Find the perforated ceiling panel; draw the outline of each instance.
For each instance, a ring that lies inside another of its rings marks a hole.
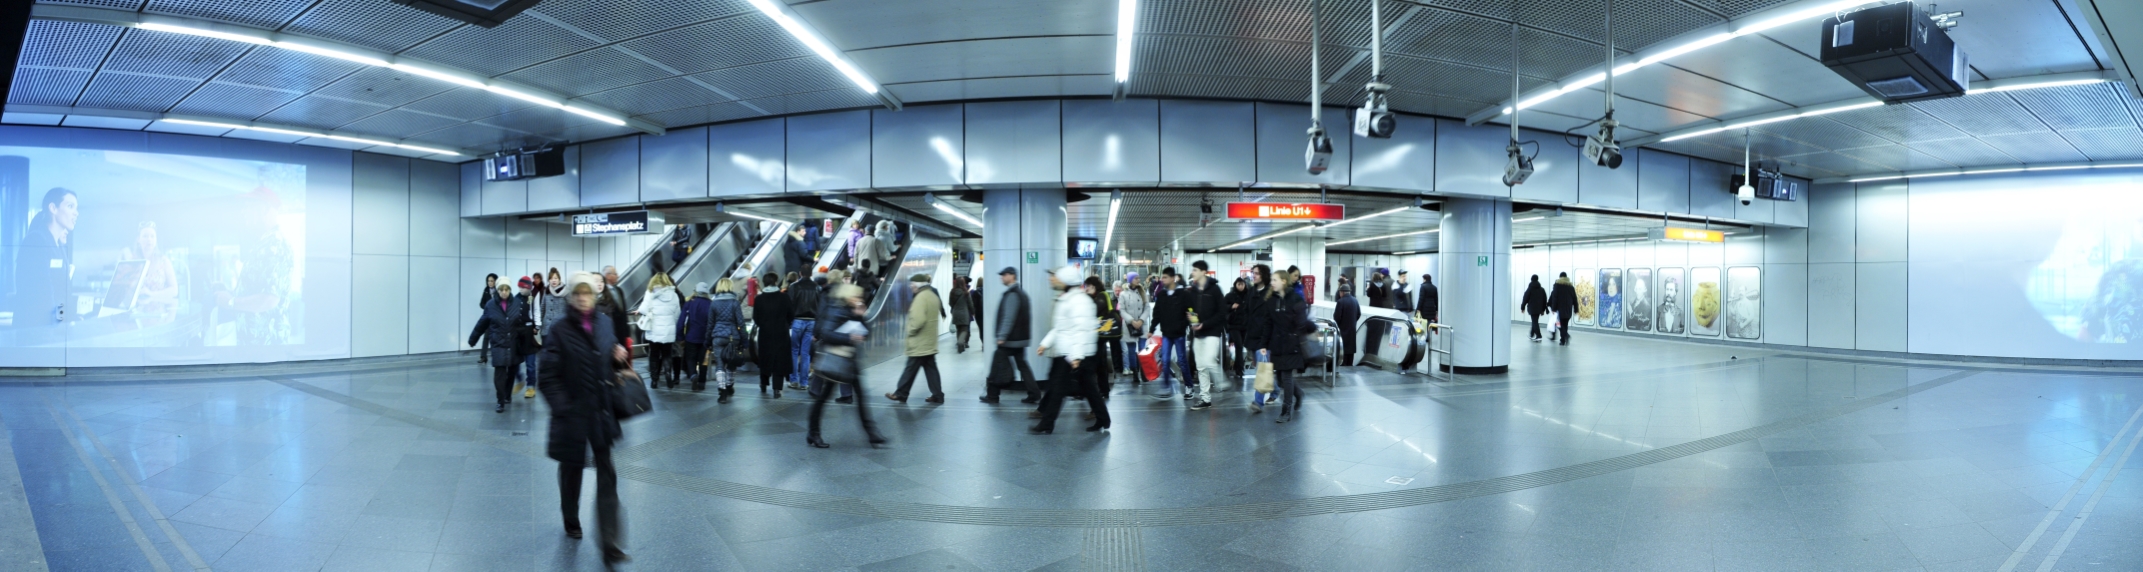
[[[144,12],[203,18],[235,23],[261,28],[274,29],[288,22],[316,0],[150,0],[144,8]]]
[[[748,99],[785,94],[840,89],[854,89],[852,85],[826,62],[814,57],[798,57],[789,59],[719,70],[693,76],[740,98]]]
[[[2016,159],[1985,143],[1973,138],[1954,138],[1934,141],[1921,141],[1913,143],[1911,147],[1922,152],[1956,165],[1968,165],[1972,166],[1995,165],[2017,162]]]
[[[623,86],[651,81],[671,76],[667,72],[615,49],[603,48],[588,51],[525,68],[502,77],[509,80],[571,96],[578,96]]]
[[[586,96],[584,100],[615,108],[636,110],[648,113],[698,106],[723,99],[713,92],[694,83],[688,79],[680,77],[651,82],[604,91]],[[664,121],[666,125],[691,125],[697,123],[676,123]]]
[[[534,106],[519,100],[501,98],[486,92],[464,88],[457,88],[410,104],[405,107],[413,110],[472,121],[487,118],[509,111]]]
[[[2020,91],[2008,94],[2050,127],[2058,131],[2128,127],[2136,127],[2136,120],[2129,115],[2124,100],[2126,91],[2118,83],[2101,84]]]
[[[1828,116],[1832,121],[1839,122],[1892,141],[1931,141],[1967,137],[1965,133],[1909,105],[1892,105],[1839,113]]]
[[[128,29],[104,62],[102,70],[154,74],[166,77],[206,80],[254,46],[248,44],[195,36],[135,29]]]
[[[308,96],[294,101],[259,117],[261,121],[321,129],[334,129],[353,121],[385,111],[386,107],[318,96]]]
[[[1980,136],[1979,139],[2024,162],[2031,163],[2081,161],[2087,158],[2061,137],[2051,132]]]
[[[212,82],[204,85],[173,108],[172,112],[209,117],[244,117],[277,108],[302,96],[302,92],[276,90],[250,86]]]
[[[495,28],[463,26],[408,50],[407,55],[425,60],[450,65],[492,77],[597,46],[596,42],[535,18],[514,18]]]
[[[167,109],[184,97],[200,84],[198,80],[179,79],[156,76],[109,72],[97,73],[74,106],[104,109],[159,112]]]
[[[622,2],[613,0],[547,0],[532,9],[540,13],[613,42],[621,41],[672,28],[684,23],[703,21],[753,11],[748,4],[740,0],[643,0]]]
[[[406,137],[416,134],[426,133],[450,126],[462,123],[462,120],[398,109],[380,113],[342,126],[341,129],[360,133],[394,137]]]
[[[255,49],[239,59],[217,76],[217,81],[295,91],[302,93],[319,89],[358,70],[370,68],[359,64],[294,51],[275,49]]]
[[[2092,160],[2116,160],[2143,157],[2143,131],[2131,126],[2105,129],[2069,130],[2059,132],[2062,137]]]
[[[672,125],[691,125],[724,121],[754,117],[759,113],[740,102],[728,102],[675,109],[646,115],[644,118]]]
[[[405,6],[379,0],[324,0],[291,22],[284,30],[294,33],[344,42],[389,52],[399,52],[463,24],[447,18]]]
[[[10,104],[58,106],[71,106],[93,75],[89,72],[73,70],[38,68],[18,68],[13,78],[8,98]]]
[[[386,106],[400,106],[453,89],[451,85],[384,68],[368,67],[347,76],[317,91],[316,94]]]
[[[740,16],[684,27],[624,43],[626,47],[687,74],[724,69],[770,61],[810,56],[811,52],[784,32],[769,19],[757,16]],[[722,46],[722,49],[707,49],[708,46]]]

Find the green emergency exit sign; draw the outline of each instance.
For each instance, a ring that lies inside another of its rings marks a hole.
[[[1025,262],[1028,264],[1040,264],[1040,255],[1039,251],[1025,251]]]
[[[1477,256],[1477,266],[1481,267],[1485,267],[1489,266],[1489,261],[1490,257],[1486,255]]]

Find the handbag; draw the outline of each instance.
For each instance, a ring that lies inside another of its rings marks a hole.
[[[609,388],[613,415],[621,421],[637,416],[652,409],[651,398],[636,372],[629,369],[622,369],[615,377]]]
[[[1268,352],[1260,351],[1257,358],[1257,368],[1253,384],[1254,391],[1261,393],[1273,393],[1276,389],[1275,374],[1274,367],[1270,360]]]

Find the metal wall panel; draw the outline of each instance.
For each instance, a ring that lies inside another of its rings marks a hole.
[[[1731,176],[1738,167],[1710,161],[1692,159],[1689,172],[1689,214],[1719,218],[1734,218],[1736,198],[1729,192]]]
[[[1055,184],[1064,180],[1062,137],[1063,119],[1060,101],[1016,101],[966,104],[965,109],[965,138],[966,182],[971,186],[1033,183]]]
[[[1856,186],[1852,184],[1826,184],[1812,187],[1806,200],[1808,207],[1808,261],[1812,263],[1854,262],[1857,225],[1857,207]]]
[[[1774,201],[1772,223],[1777,225],[1806,228],[1808,221],[1809,199],[1805,191],[1812,187],[1811,181],[1803,179],[1794,179],[1804,191],[1803,195],[1796,200],[1790,201]]]
[[[531,179],[527,180],[527,202],[529,211],[544,211],[573,210],[580,206],[579,192],[580,166],[580,145],[567,146],[563,152],[566,171],[563,175]]]
[[[410,291],[404,282],[409,279],[409,257],[405,255],[353,254],[351,258],[352,277],[357,281],[351,290],[351,357],[364,357],[406,354],[409,350],[409,327],[413,314],[409,305]]]
[[[1637,149],[1638,183],[1638,210],[1671,213],[1685,213],[1689,211],[1689,158],[1685,156],[1646,149]]]
[[[483,215],[482,187],[483,183],[482,162],[473,162],[460,165],[459,176],[459,203],[458,212],[464,217]]]
[[[1335,120],[1329,113],[1325,121],[1327,132],[1335,141],[1335,163],[1339,160],[1338,149],[1349,147],[1352,186],[1418,192],[1432,192],[1436,190],[1438,134],[1442,127],[1438,121],[1431,118],[1403,114],[1399,115],[1394,136],[1389,139],[1356,138],[1351,131],[1351,121],[1345,109],[1339,109]]]
[[[1464,195],[1511,198],[1513,190],[1503,185],[1501,179],[1506,158],[1504,150],[1508,142],[1508,128],[1488,125],[1467,126],[1461,121],[1439,119],[1436,130],[1434,187],[1437,192],[1449,195]],[[1557,150],[1543,143],[1536,165],[1537,172],[1518,191],[1522,200],[1544,200],[1556,202],[1574,202],[1576,195],[1574,172],[1561,155],[1550,155]]]
[[[962,185],[966,179],[964,105],[909,106],[900,111],[873,110],[870,151],[872,187],[880,188],[915,188],[948,189]]]
[[[548,227],[555,226],[544,222],[507,218],[506,223],[506,259],[543,259],[548,257],[547,243],[549,238]]]
[[[1236,183],[1255,181],[1257,176],[1256,158],[1255,106],[1246,102],[1163,100],[1160,104],[1160,148],[1161,178],[1164,183],[1216,184],[1232,186]]]
[[[551,266],[558,266],[563,273],[566,267],[557,265],[558,262],[579,262],[583,254],[583,249],[580,244],[583,239],[572,236],[572,229],[569,225],[561,224],[544,224],[548,239],[546,243],[546,257],[552,261]]]
[[[1765,343],[1789,345],[1808,345],[1809,302],[1808,279],[1809,265],[1796,263],[1766,264],[1763,269],[1762,314],[1762,338]]]
[[[1776,227],[1764,228],[1764,263],[1808,263],[1808,230]]]
[[[708,172],[709,196],[732,196],[783,193],[785,181],[785,120],[780,118],[715,125],[708,128],[709,142]]]
[[[867,110],[850,111],[790,117],[787,121],[786,152],[787,192],[799,192],[844,190],[868,187],[870,183],[871,158],[870,153],[871,111]]]
[[[1741,205],[1738,198],[1734,201],[1735,207],[1735,213],[1734,218],[1739,220],[1762,223],[1768,223],[1772,221],[1775,201],[1759,198],[1751,201],[1749,205]]]
[[[408,320],[406,343],[407,352],[413,354],[454,351],[463,346],[467,329],[459,326],[459,312],[457,308],[464,299],[459,289],[441,288],[442,285],[459,285],[459,259],[455,257],[435,256],[410,256],[407,261],[406,301]],[[474,305],[475,299],[466,299],[467,305]]]
[[[1063,101],[1063,179],[1065,183],[1104,184],[1154,184],[1160,180],[1160,134],[1158,101],[1147,99],[1117,101],[1090,99]]]
[[[490,215],[520,213],[528,210],[526,180],[515,180],[511,181],[487,181],[482,183],[483,214]]]
[[[1333,152],[1328,170],[1321,175],[1310,175],[1306,169],[1306,152],[1309,106],[1266,103],[1257,103],[1256,128],[1258,181],[1265,183],[1319,184],[1337,186],[1349,185],[1350,179],[1351,146],[1356,139],[1347,134],[1346,109],[1327,107],[1320,115],[1320,119],[1333,143]],[[1431,125],[1427,129],[1433,130],[1433,122],[1421,120]]]
[[[460,200],[460,166],[425,160],[410,160],[409,165],[408,221],[409,239],[409,255],[458,256],[460,235],[458,204]]]
[[[586,207],[627,204],[639,202],[641,136],[630,136],[581,145],[580,206]]]
[[[449,294],[452,309],[450,315],[459,316],[453,330],[457,334],[453,348],[466,348],[466,337],[481,316],[481,309],[478,304],[487,274],[499,274],[502,280],[510,274],[503,258],[460,257],[456,274],[446,283],[458,285]]]
[[[503,218],[464,218],[459,221],[460,237],[460,256],[466,258],[482,258],[499,259],[505,257],[505,227]]]
[[[1625,155],[1623,165],[1615,170],[1581,161],[1583,152],[1579,151],[1576,164],[1579,181],[1577,187],[1579,203],[1607,208],[1638,209],[1638,189],[1640,182],[1642,161],[1635,157]],[[1544,137],[1535,137],[1541,140],[1543,148],[1555,142]]]
[[[1855,262],[1904,262],[1908,260],[1908,229],[1909,201],[1906,183],[1890,184],[1860,184],[1856,192]]]
[[[1880,262],[1855,264],[1855,348],[1863,350],[1897,352],[1908,352],[1908,272],[1906,262]]]
[[[705,198],[708,194],[709,131],[706,127],[669,131],[663,135],[641,135],[639,201],[650,202]]]
[[[1808,265],[1808,277],[1807,346],[1853,350],[1856,346],[1856,264],[1845,262],[1813,263]]]
[[[1767,241],[1765,236],[1760,233],[1762,229],[1751,232],[1738,232],[1726,236],[1723,246],[1723,264],[1735,266],[1760,265],[1764,262]]]
[[[410,159],[362,152],[353,154],[352,167],[353,198],[352,254],[407,255],[410,250]]]

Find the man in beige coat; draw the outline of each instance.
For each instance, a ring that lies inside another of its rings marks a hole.
[[[940,319],[943,315],[943,307],[937,291],[930,285],[930,275],[918,273],[909,278],[916,292],[910,301],[905,332],[905,353],[907,360],[896,390],[885,397],[896,402],[905,402],[919,370],[925,373],[932,396],[924,402],[941,405],[944,400],[936,358],[939,343]]]

